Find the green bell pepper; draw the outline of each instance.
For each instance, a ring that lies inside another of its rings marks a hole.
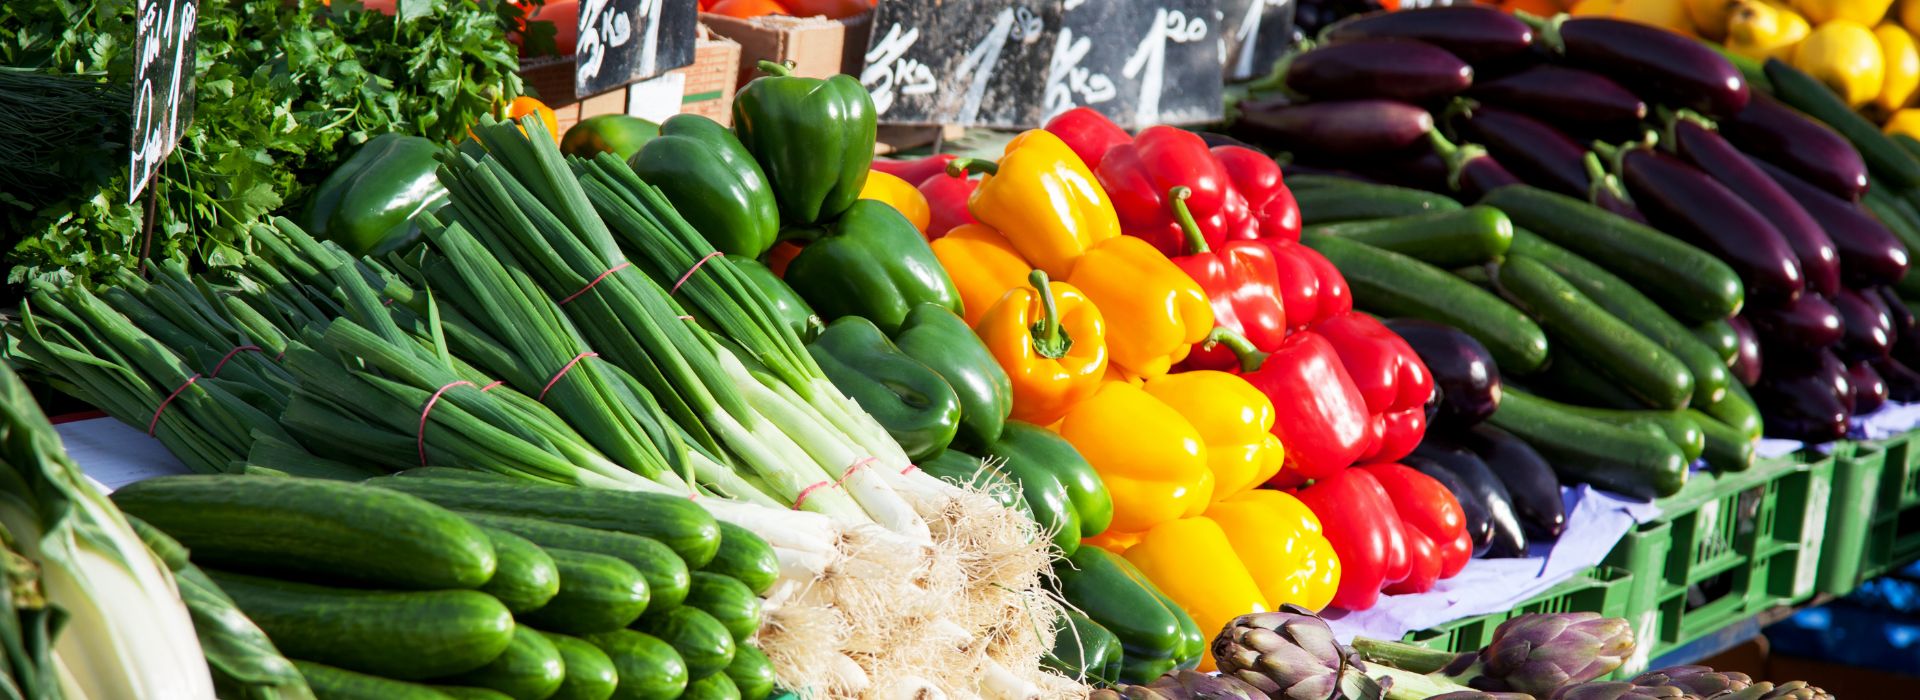
[[[901,352],[874,324],[861,317],[843,317],[832,322],[807,348],[835,388],[849,396],[880,423],[912,459],[919,460],[938,456],[947,448],[958,428],[961,412],[959,398],[937,372]]]
[[[1080,539],[1103,533],[1112,521],[1113,504],[1098,474],[1070,443],[1055,433],[1039,426],[1015,420],[1007,420],[1000,439],[986,448],[985,455],[1004,460],[1003,470],[1021,483],[1028,506],[1041,526],[1052,531],[1054,541],[1064,554],[1074,554],[1080,547]]]
[[[910,311],[892,338],[901,351],[937,371],[950,385],[958,397],[962,408],[960,428],[955,440],[956,445],[972,449],[983,447],[999,440],[1012,407],[1011,385],[1009,376],[962,318],[946,308],[935,304],[920,304]]]
[[[787,224],[812,224],[831,220],[852,206],[865,184],[873,157],[876,135],[876,111],[867,90],[852,76],[838,75],[825,79],[794,77],[789,67],[768,61],[758,61],[758,67],[767,74],[752,81],[738,92],[733,105],[734,131],[765,170]]]
[[[777,320],[791,328],[802,342],[810,342],[824,329],[824,324],[807,303],[789,286],[762,263],[747,259],[729,259],[746,280],[765,295]]]
[[[779,210],[765,174],[747,150],[730,130],[703,116],[682,113],[665,121],[659,133],[627,161],[643,181],[659,188],[681,216],[719,250],[736,259],[756,258],[773,246],[779,227]]]
[[[421,230],[413,221],[418,214],[436,210],[447,202],[448,191],[436,176],[440,146],[427,138],[391,133],[370,138],[347,160],[339,165],[314,191],[303,217],[304,230],[318,237],[335,242],[354,255],[381,254],[401,248],[417,240]]]
[[[1123,671],[1124,649],[1116,635],[1078,611],[1066,610],[1061,628],[1056,633],[1053,649],[1042,660],[1042,665],[1070,677],[1105,687],[1117,682]]]
[[[1175,668],[1191,668],[1204,655],[1206,640],[1188,615],[1169,600],[1128,561],[1099,547],[1085,547],[1055,564],[1053,571],[1060,597],[1118,638],[1125,656],[1117,681],[1136,684],[1145,683]]]
[[[958,314],[962,311],[960,298],[950,278],[917,228],[893,207],[877,200],[859,200],[832,224],[786,229],[781,236],[808,242],[787,267],[784,280],[827,321],[851,315],[867,318],[889,336],[897,332],[912,309],[922,303],[934,303]]]

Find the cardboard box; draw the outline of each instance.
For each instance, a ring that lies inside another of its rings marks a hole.
[[[774,16],[742,19],[707,13],[700,14],[700,21],[714,33],[738,43],[741,49],[737,85],[743,85],[757,75],[757,61],[764,60],[778,62],[793,61],[795,75],[823,78],[842,73],[858,76],[864,62],[864,55],[871,35],[872,11],[840,20],[831,20],[820,16],[805,18]]]
[[[684,88],[679,112],[703,115],[723,125],[731,125],[731,105],[738,86],[737,78],[742,60],[742,47],[737,42],[714,33],[704,24],[700,26],[695,52],[695,61],[692,65],[673,71],[684,76]]]

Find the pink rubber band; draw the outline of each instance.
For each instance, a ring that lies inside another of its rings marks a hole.
[[[599,355],[594,352],[584,352],[577,355],[565,365],[549,380],[536,399],[536,401],[543,401],[546,394],[556,383],[578,363],[582,360],[591,357],[596,357]]]
[[[246,345],[236,347],[226,353],[207,376],[210,378],[216,378],[226,363],[237,354],[244,351],[264,352],[263,349],[256,345]]]
[[[833,482],[822,481],[810,485],[804,488],[797,496],[791,510],[800,510],[805,500],[814,490],[824,487],[831,486]]]
[[[496,380],[480,388],[483,393],[491,390],[504,384],[504,380]]]
[[[202,375],[196,373],[188,378],[185,382],[168,395],[157,407],[151,419],[147,432],[150,436],[154,435],[159,420],[164,410],[170,403],[175,398],[186,389],[196,383]]]
[[[818,482],[803,489],[797,496],[792,509],[797,511],[809,494],[815,490],[824,487],[840,488],[849,477],[860,468],[877,462],[877,458],[871,457],[866,457],[857,460],[847,468],[839,478],[831,482]]]
[[[424,432],[430,411],[445,392],[459,385],[474,386],[472,382],[460,380],[441,386],[432,394],[422,410],[417,431],[416,441],[421,465],[426,467],[427,463],[424,446]]]
[[[919,469],[917,465],[910,463],[905,469],[901,470],[900,474],[904,475],[912,472]]]
[[[584,294],[590,290],[596,285],[614,273],[631,266],[630,262],[625,261],[613,266],[593,279],[579,290],[559,301],[559,305],[564,305]]]
[[[684,273],[676,282],[669,291],[670,296],[676,292],[687,280],[705,264],[710,260],[725,255],[720,251],[714,251],[703,257]]]

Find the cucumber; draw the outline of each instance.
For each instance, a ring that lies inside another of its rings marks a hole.
[[[545,605],[559,591],[560,579],[552,558],[532,542],[504,530],[482,527],[495,549],[497,561],[495,575],[480,589],[498,599],[516,614],[529,612]]]
[[[520,616],[525,622],[543,630],[579,635],[612,631],[629,625],[648,608],[649,592],[646,582],[632,565],[609,555],[548,548],[547,552],[552,558],[560,575],[559,591],[545,606]]]
[[[1726,397],[1703,408],[1704,412],[1738,431],[1749,440],[1759,440],[1763,433],[1763,425],[1759,409],[1746,388],[1736,382],[1730,388]]]
[[[681,698],[685,700],[741,700],[740,692],[732,681],[724,673],[717,673],[690,683]]]
[[[549,700],[606,700],[613,695],[618,681],[612,662],[604,651],[580,638],[552,633],[541,632],[557,649],[563,661],[564,679],[559,687]]]
[[[1526,441],[1543,455],[1564,480],[1584,482],[1635,498],[1648,499],[1677,493],[1685,482],[1688,464],[1676,446],[1666,439],[1606,424],[1561,410],[1522,392],[1509,392],[1488,421]]]
[[[1480,202],[1503,210],[1517,228],[1525,229],[1609,270],[1652,299],[1683,322],[1696,323],[1731,317],[1742,307],[1743,286],[1731,267],[1707,252],[1657,230],[1573,198],[1524,185],[1508,185],[1487,194]]]
[[[1694,401],[1702,405],[1723,395],[1726,385],[1731,381],[1726,358],[1703,343],[1693,330],[1682,324],[1656,303],[1618,277],[1585,259],[1526,231],[1517,231],[1515,235],[1514,255],[1528,257],[1545,265],[1607,312],[1624,322],[1670,353],[1683,364],[1693,379]]]
[[[1498,285],[1515,304],[1529,311],[1547,331],[1554,345],[1578,356],[1622,388],[1656,408],[1677,409],[1686,406],[1696,386],[1687,366],[1671,353],[1601,307],[1543,263],[1528,257],[1514,255],[1500,266],[1496,278]]]
[[[708,613],[726,628],[735,642],[744,642],[758,630],[761,621],[762,607],[760,599],[743,583],[730,577],[703,571],[692,573],[692,586],[685,605]]]
[[[401,478],[389,476],[372,479],[365,483],[418,496],[441,506],[452,509],[531,518],[650,537],[672,548],[691,568],[703,567],[714,557],[721,540],[718,524],[703,508],[685,498],[659,494],[534,483],[499,483],[446,479]]]
[[[724,672],[734,684],[743,700],[763,700],[772,694],[776,681],[771,663],[763,652],[752,646],[741,645],[736,648],[735,657]]]
[[[1443,268],[1451,268],[1492,262],[1506,253],[1515,235],[1510,219],[1496,209],[1484,206],[1471,207],[1389,219],[1314,225],[1306,229],[1317,233],[1344,238],[1406,255]]]
[[[1534,385],[1547,390],[1542,393],[1560,397],[1569,402],[1622,410],[1645,410],[1649,408],[1646,403],[1623,390],[1617,383],[1606,378],[1573,353],[1559,353]]]
[[[625,629],[588,636],[584,639],[606,652],[619,678],[613,697],[617,700],[652,700],[675,698],[684,692],[689,682],[687,668],[677,652],[665,642],[643,633]]]
[[[511,696],[493,689],[476,687],[441,685],[428,686],[456,700],[516,700]]]
[[[731,662],[737,646],[727,628],[709,614],[689,605],[642,618],[633,628],[668,643],[684,661],[690,680],[698,680],[723,671]]]
[[[197,564],[231,570],[353,582],[379,588],[421,590],[477,588],[489,580],[496,566],[495,552],[484,532],[456,515],[419,498],[347,482],[298,478],[267,478],[232,475],[185,475],[147,479],[116,490],[111,498],[122,511],[140,518],[187,546]]]
[[[1870,188],[1860,201],[1877,220],[1881,222],[1900,242],[1910,250],[1920,249],[1920,223],[1909,217],[1896,202],[1894,195]]]
[[[1302,240],[1326,257],[1345,275],[1356,306],[1383,316],[1420,318],[1450,325],[1463,330],[1488,347],[1501,371],[1523,374],[1537,370],[1547,359],[1547,339],[1540,327],[1520,311],[1493,294],[1442,270],[1404,255],[1335,237],[1309,233]]]
[[[1886,135],[1874,124],[1858,114],[1821,81],[1777,59],[1769,59],[1763,68],[1775,87],[1774,95],[1786,104],[1831,127],[1842,135],[1857,148],[1871,173],[1902,188],[1920,186],[1920,163]]]
[[[1892,134],[1891,139],[1900,147],[1911,156],[1916,158],[1920,158],[1920,141],[1906,134]]]
[[[1619,427],[1642,429],[1652,427],[1652,433],[1672,442],[1680,451],[1689,464],[1698,459],[1705,448],[1705,437],[1701,427],[1683,411],[1627,410],[1591,407],[1557,402],[1538,397],[1528,397],[1556,409]],[[1510,389],[1503,393],[1503,401],[1505,396],[1520,392]]]
[[[1491,273],[1486,265],[1473,265],[1475,266],[1462,267],[1451,270],[1452,274],[1482,289],[1493,291],[1494,287]]]
[[[1458,202],[1443,195],[1406,188],[1357,182],[1343,182],[1293,192],[1304,224],[1313,225],[1362,220],[1383,219],[1462,209]]]
[[[720,522],[721,540],[720,546],[713,560],[703,567],[704,571],[731,577],[746,585],[755,595],[764,594],[778,580],[779,564],[772,548],[765,540],[743,527],[725,522]]]
[[[1337,187],[1372,184],[1365,181],[1337,175],[1333,175],[1313,173],[1293,173],[1284,175],[1284,184],[1291,190],[1295,191],[1329,186]]]
[[[1692,329],[1694,336],[1721,358],[1724,364],[1730,367],[1738,356],[1740,339],[1730,322],[1726,319],[1719,319],[1695,325]]]
[[[546,549],[561,549],[612,556],[626,562],[640,572],[648,586],[650,599],[647,612],[655,612],[679,606],[687,595],[690,584],[689,571],[685,563],[665,545],[650,538],[624,533],[606,531],[527,518],[461,512],[461,514],[478,524],[514,533]]]
[[[1686,413],[1701,429],[1705,437],[1704,457],[1710,466],[1719,471],[1745,471],[1753,465],[1757,458],[1757,441],[1749,438],[1738,429],[1697,409],[1688,409]]]
[[[556,646],[539,632],[524,625],[519,625],[514,629],[512,640],[504,653],[477,669],[442,680],[447,684],[493,689],[517,700],[544,700],[558,689],[565,676],[562,656]]]
[[[208,575],[286,656],[401,680],[421,680],[448,676],[478,669],[505,651],[513,638],[514,621],[507,609],[490,595],[468,590],[418,591],[384,591],[335,588],[206,570]]]
[[[351,671],[308,661],[293,660],[294,665],[306,679],[317,700],[451,700],[455,697],[436,688]]]

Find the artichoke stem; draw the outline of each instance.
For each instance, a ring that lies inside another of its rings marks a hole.
[[[1473,689],[1444,679],[1403,670],[1382,664],[1368,664],[1365,673],[1388,687],[1384,700],[1423,700],[1448,693]]]
[[[1439,671],[1455,660],[1458,654],[1421,647],[1401,642],[1387,641],[1356,637],[1352,645],[1355,652],[1365,661],[1416,673],[1431,673]]]

